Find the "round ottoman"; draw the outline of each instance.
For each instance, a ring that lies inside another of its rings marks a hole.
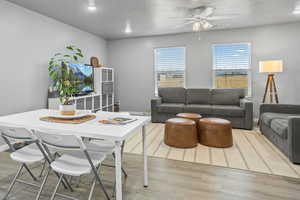
[[[233,145],[232,130],[231,122],[227,120],[223,119],[215,118],[204,118],[199,120],[200,137],[199,139],[201,144],[212,147],[230,147]]]
[[[183,118],[187,119],[194,120],[196,124],[198,137],[198,141],[200,140],[199,137],[200,137],[199,128],[199,120],[203,117],[199,114],[195,113],[180,113],[176,115],[176,117]]]
[[[173,119],[168,119],[165,124],[165,130],[164,141],[167,145],[178,148],[192,148],[197,146],[198,142],[197,130],[195,121],[189,119],[179,118],[171,118]]]
[[[199,114],[193,113],[192,113],[180,113],[176,115],[176,117],[188,119],[194,120],[196,123],[197,125],[199,120],[200,119],[203,117]]]

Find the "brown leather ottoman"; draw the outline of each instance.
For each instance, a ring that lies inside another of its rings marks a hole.
[[[193,120],[196,122],[197,131],[198,137],[198,142],[199,140],[200,135],[199,130],[199,120],[203,117],[199,114],[195,113],[180,113],[176,115],[176,117],[188,119]]]
[[[179,118],[174,118],[167,120],[165,124],[165,133],[164,140],[165,144],[166,144],[173,147],[182,148],[192,148],[197,146],[198,142],[197,130],[195,121],[189,119]]]
[[[200,119],[203,117],[199,114],[193,113],[192,113],[180,113],[176,115],[176,117],[188,119],[194,120],[196,123],[197,125],[199,120]]]
[[[215,147],[230,147],[233,145],[232,130],[231,122],[227,120],[223,119],[215,118],[202,118],[204,119],[200,119],[199,124],[200,133],[200,137],[199,139],[201,144],[208,146]]]

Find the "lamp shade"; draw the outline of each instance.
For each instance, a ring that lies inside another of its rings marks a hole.
[[[271,73],[282,72],[283,70],[283,61],[281,60],[271,60],[269,61],[260,61],[259,64],[259,72],[263,73],[264,72]]]

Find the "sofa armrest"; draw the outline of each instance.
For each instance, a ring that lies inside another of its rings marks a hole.
[[[240,99],[240,107],[244,109],[245,111],[245,128],[251,130],[253,129],[253,102],[248,100],[244,98],[242,99]]]
[[[300,116],[291,116],[290,118],[289,116],[288,127],[288,140],[290,156],[290,160],[296,163],[300,163]]]
[[[151,111],[152,113],[157,112],[158,108],[159,105],[162,104],[162,98],[158,97],[151,99]]]
[[[248,106],[248,108],[253,107],[253,102],[249,100],[248,100],[245,98],[241,99],[240,100],[240,107],[244,108],[245,110]]]
[[[162,98],[159,97],[151,99],[151,118],[152,122],[160,122],[160,119],[158,110],[158,106],[162,104]]]
[[[296,114],[300,114],[300,105],[284,104],[262,104],[260,107],[260,116],[262,113],[269,112],[279,113]]]
[[[157,106],[161,104],[162,102],[162,98],[158,97],[151,99],[151,108],[153,106]]]

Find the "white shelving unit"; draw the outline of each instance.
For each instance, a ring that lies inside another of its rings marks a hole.
[[[88,95],[80,96],[72,98],[75,104],[77,109],[91,110],[94,112],[101,110],[105,111],[109,111],[113,112],[114,110],[114,70],[111,68],[100,68],[100,70],[96,70],[100,72],[100,91],[96,91],[96,93],[93,93]],[[60,103],[59,98],[48,98],[48,108],[51,109],[58,110],[59,108]]]
[[[101,104],[102,102],[102,108],[101,110],[105,111],[109,111],[113,112],[114,110],[114,70],[111,68],[101,68],[100,70],[101,77],[100,75],[101,95],[102,99]]]

